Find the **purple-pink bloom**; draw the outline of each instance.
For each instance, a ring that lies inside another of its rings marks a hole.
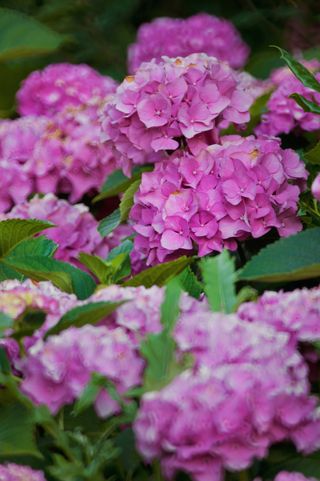
[[[302,473],[296,472],[292,472],[280,471],[282,472],[278,473],[274,480],[275,481],[316,481],[316,478],[305,477]]]
[[[78,265],[77,259],[80,253],[83,252],[94,255],[106,256],[110,250],[107,238],[102,238],[97,229],[98,223],[85,204],[78,204],[72,205],[65,200],[59,199],[53,194],[48,194],[43,197],[35,196],[29,201],[17,205],[7,214],[0,216],[0,220],[11,219],[9,218],[37,219],[44,220],[52,223],[55,227],[46,230],[45,235],[59,245],[53,257],[60,260]],[[111,242],[111,248],[115,247],[114,246],[115,233]]]
[[[257,88],[254,81],[232,70],[227,64],[205,54],[194,54],[187,57],[168,58],[163,56],[159,63],[151,62],[143,63],[134,76],[127,76],[115,93],[106,103],[102,119],[103,138],[105,145],[111,149],[118,165],[129,175],[132,165],[157,162],[162,158],[166,151],[176,150],[183,144],[187,144],[192,151],[199,150],[199,144],[208,144],[208,139],[216,138],[219,131],[233,123],[241,126],[250,120],[249,109],[256,95]]]
[[[314,180],[311,187],[311,191],[313,196],[316,200],[320,201],[320,174],[318,174]]]
[[[232,23],[225,19],[220,18],[203,13],[201,13],[185,19],[171,18],[158,18],[149,23],[143,24],[138,30],[136,42],[129,46],[128,57],[128,65],[130,73],[134,73],[142,63],[154,59],[160,61],[162,56],[175,57],[179,56],[184,57],[194,53],[205,53],[220,60],[228,62],[234,68],[242,68],[246,62],[249,53],[249,49]]]
[[[32,469],[28,466],[25,466],[12,463],[5,464],[0,464],[0,480],[3,481],[46,481],[46,480],[42,471]]]
[[[238,242],[251,236],[258,239],[275,227],[281,236],[290,235],[301,230],[301,223],[297,215],[299,193],[305,188],[307,173],[297,154],[291,149],[282,150],[278,139],[232,136],[224,136],[220,142],[207,147],[195,156],[185,152],[172,154],[156,164],[154,171],[143,174],[141,184],[134,198],[134,204],[130,216],[133,228],[137,233],[134,242],[134,251],[144,256],[151,265],[168,260],[181,254],[196,251],[201,256],[227,248],[235,250]]]
[[[185,371],[159,392],[151,392],[144,395],[134,426],[138,449],[148,463],[155,458],[159,458],[164,474],[171,480],[178,471],[184,471],[196,481],[221,481],[224,470],[240,471],[249,467],[255,459],[266,457],[270,446],[274,443],[291,439],[300,451],[309,452],[319,448],[320,422],[316,398],[310,395],[307,377],[307,367],[299,353],[290,347],[287,335],[265,325],[245,323],[235,316],[209,313],[202,313],[195,315],[182,315],[178,321],[175,337],[181,350],[194,356],[197,365],[191,370]],[[308,432],[302,433],[307,426]]]
[[[34,71],[23,81],[17,96],[18,112],[22,115],[31,115],[51,117],[60,112],[67,106],[78,107],[84,104],[89,104],[105,97],[114,91],[117,85],[115,81],[109,77],[103,76],[87,65],[76,65],[65,63],[59,64],[52,64],[40,71]]]

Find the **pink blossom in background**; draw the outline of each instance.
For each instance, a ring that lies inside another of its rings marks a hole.
[[[291,149],[282,150],[278,139],[231,136],[226,136],[221,139],[221,144],[212,145],[196,156],[187,153],[175,154],[156,164],[154,171],[143,174],[141,184],[134,198],[134,205],[130,214],[132,225],[137,234],[134,240],[134,249],[145,256],[148,265],[153,265],[184,253],[198,252],[200,256],[213,252],[220,252],[224,247],[235,251],[238,240],[242,241],[251,236],[257,239],[276,227],[280,236],[288,236],[301,230],[301,223],[297,215],[299,193],[304,189],[307,173],[297,154]]]
[[[10,463],[6,464],[0,464],[0,480],[3,481],[46,481],[46,480],[42,471],[34,470],[27,466]]]
[[[158,62],[164,54],[169,57],[175,57],[179,56],[184,57],[194,53],[203,53],[229,63],[232,68],[240,68],[244,66],[249,54],[249,46],[242,40],[240,35],[232,23],[225,19],[220,18],[203,13],[201,13],[185,19],[165,18],[158,18],[149,23],[143,24],[138,30],[136,42],[129,46],[128,55],[128,67],[130,73],[134,73],[143,62],[151,61],[154,57]]]
[[[248,302],[241,305],[238,310],[239,317],[244,320],[255,323],[264,323],[273,326],[278,332],[285,332],[289,334],[294,345],[298,342],[314,342],[320,339],[320,286],[312,289],[297,289],[291,292],[281,292],[266,291],[256,302]]]
[[[80,396],[94,372],[104,375],[114,383],[119,393],[124,393],[130,388],[141,384],[144,361],[139,356],[129,337],[121,327],[112,330],[104,326],[98,327],[87,325],[80,328],[72,327],[55,336],[51,336],[45,341],[40,340],[29,349],[28,354],[21,366],[24,377],[22,384],[22,391],[26,394],[37,404],[46,404],[54,415],[63,405],[71,403]],[[119,412],[119,406],[109,395],[106,391],[102,390],[97,397],[95,405],[98,416],[105,417]]]
[[[33,184],[27,173],[23,171],[21,167],[16,163],[0,159],[0,177],[1,181],[0,196],[0,213],[6,212],[14,205],[26,200],[33,190]]]
[[[164,151],[172,151],[177,149],[183,144],[189,144],[191,149],[195,149],[198,137],[202,143],[204,134],[208,134],[210,138],[209,143],[213,143],[220,128],[224,128],[232,124],[243,125],[250,120],[249,109],[255,97],[248,87],[248,83],[226,64],[204,54],[194,54],[184,58],[180,57],[174,58],[163,57],[159,65],[153,61],[142,64],[134,76],[128,76],[118,88],[115,95],[106,103],[102,119],[103,140],[112,150],[118,166],[122,168],[126,175],[130,174],[132,165],[156,162],[162,158]]]
[[[282,471],[275,477],[274,481],[316,481],[316,478],[305,477],[302,473],[294,472],[290,472]]]
[[[316,200],[320,201],[320,174],[318,174],[314,180],[311,187],[311,191],[313,196]]]
[[[218,314],[203,314],[196,316],[184,316],[177,328],[179,332],[177,342],[198,359],[199,365],[192,370],[185,371],[159,392],[151,392],[144,395],[134,426],[138,449],[147,462],[159,458],[165,476],[172,480],[177,471],[184,471],[196,481],[217,481],[222,479],[223,470],[240,471],[249,467],[255,459],[265,457],[271,444],[286,440],[292,440],[300,451],[309,452],[319,448],[320,420],[316,410],[317,399],[310,395],[307,379],[307,367],[299,354],[288,345],[288,336],[264,325],[244,323],[235,316]]]
[[[287,134],[296,128],[306,131],[314,131],[320,129],[320,116],[303,110],[294,99],[289,96],[296,93],[315,103],[320,104],[320,93],[304,86],[287,67],[278,69],[271,73],[270,79],[274,86],[274,91],[271,95],[267,103],[267,112],[262,115],[262,120],[255,130],[257,134],[264,134],[274,136],[282,134]],[[307,68],[313,71],[316,78],[320,82],[320,73],[316,71],[320,71],[320,63],[316,60],[307,62],[303,62]]]
[[[52,64],[40,71],[34,71],[24,80],[17,94],[17,106],[18,112],[22,115],[34,115],[39,116],[43,115],[51,117],[60,112],[67,106],[78,107],[84,104],[90,104],[105,97],[114,91],[117,84],[113,79],[107,76],[103,76],[87,65],[77,65],[65,63],[59,64]]]

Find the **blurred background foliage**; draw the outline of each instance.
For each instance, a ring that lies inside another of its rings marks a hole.
[[[278,52],[268,46],[275,44],[285,47],[292,51],[307,50],[309,57],[320,55],[317,47],[320,43],[320,0],[140,0],[0,0],[0,116],[14,115],[14,95],[21,81],[29,72],[53,62],[66,61],[76,63],[84,62],[119,80],[126,74],[126,55],[128,44],[134,41],[137,29],[143,23],[160,16],[187,17],[199,12],[205,12],[227,18],[234,23],[253,51],[246,69],[258,77],[265,78],[271,69],[281,64]]]

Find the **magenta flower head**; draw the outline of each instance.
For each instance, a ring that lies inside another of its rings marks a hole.
[[[21,368],[25,378],[22,383],[22,391],[26,394],[37,404],[46,404],[54,415],[63,405],[71,403],[80,396],[91,377],[92,373],[100,373],[112,381],[120,394],[124,394],[128,389],[141,384],[144,364],[131,340],[121,327],[112,330],[105,326],[96,327],[89,325],[79,328],[72,327],[55,336],[51,336],[45,341],[40,340],[30,348]],[[120,409],[117,402],[112,399],[106,391],[102,390],[98,395],[95,404],[96,410],[99,416],[104,417],[117,413]]]
[[[116,87],[116,82],[109,77],[100,75],[97,71],[86,65],[76,65],[65,63],[49,65],[41,71],[35,71],[28,76],[23,82],[21,87],[17,94],[18,112],[22,115],[34,115],[39,116],[44,115],[50,117],[58,113],[66,107],[71,106],[75,107],[100,100],[114,91]]]
[[[143,24],[138,30],[136,42],[129,47],[128,56],[128,65],[130,73],[134,73],[142,63],[154,59],[159,62],[162,56],[175,57],[179,56],[184,57],[194,53],[203,53],[229,63],[232,68],[239,68],[243,67],[249,54],[249,49],[232,23],[224,19],[201,13],[185,19],[161,18],[156,19],[149,23]]]
[[[179,346],[192,353],[198,362],[193,370],[185,371],[159,392],[151,392],[144,395],[134,426],[138,449],[147,462],[159,458],[165,476],[172,480],[178,471],[185,471],[194,481],[221,481],[224,470],[240,471],[249,467],[256,458],[266,458],[270,445],[289,439],[296,444],[298,451],[309,452],[319,448],[320,421],[316,398],[310,395],[307,374],[308,370],[301,356],[288,345],[288,336],[264,325],[245,323],[233,315],[211,314],[183,316],[178,325],[177,341]]]
[[[58,244],[58,248],[55,254],[55,258],[66,262],[70,262],[77,265],[77,259],[81,251],[90,254],[107,255],[109,250],[108,241],[102,238],[97,229],[98,223],[89,211],[88,207],[83,204],[78,204],[72,205],[65,200],[59,199],[52,194],[48,194],[43,197],[35,196],[30,200],[16,206],[7,214],[0,217],[0,220],[11,218],[37,219],[44,220],[51,222],[55,227],[48,229],[44,234]],[[115,242],[111,242],[112,247]]]
[[[142,164],[148,162],[155,162],[163,157],[163,151],[174,151],[182,145],[194,143],[199,138],[203,141],[203,136],[207,133],[211,144],[216,137],[216,132],[232,123],[242,125],[250,119],[249,108],[253,101],[253,96],[243,79],[226,64],[204,54],[194,54],[185,58],[181,57],[173,58],[163,57],[158,64],[153,61],[142,64],[134,76],[128,76],[118,88],[115,94],[106,104],[102,120],[103,138],[106,144],[111,146],[119,166],[129,175],[132,164]]]
[[[227,248],[233,250],[237,248],[237,240],[244,240],[250,236],[258,239],[275,227],[281,236],[287,236],[299,231],[302,227],[297,215],[299,193],[304,189],[307,173],[297,154],[291,149],[282,150],[278,139],[231,136],[221,138],[221,144],[213,144],[195,156],[187,153],[175,154],[156,164],[154,171],[143,174],[141,184],[134,198],[134,204],[130,215],[133,227],[137,234],[135,241],[135,250],[144,255],[148,264],[155,264],[184,253],[196,251],[201,256]]]
[[[3,481],[46,481],[46,480],[42,471],[34,470],[27,466],[19,465],[11,463],[6,464],[0,464],[0,480]]]
[[[289,334],[293,344],[296,345],[298,341],[303,342],[314,342],[320,340],[320,286],[312,289],[297,289],[291,292],[279,292],[267,291],[255,302],[244,303],[239,307],[238,314],[241,319],[251,322],[272,325],[278,332],[285,332]]]
[[[318,174],[314,180],[311,187],[311,191],[313,196],[316,200],[320,201],[320,174]]]
[[[291,96],[292,94],[296,93],[301,95],[308,100],[320,104],[320,93],[313,90],[303,85],[288,68],[282,68],[274,71],[271,75],[271,81],[274,85],[274,91],[271,95],[267,103],[267,112],[262,115],[262,120],[255,130],[257,134],[263,134],[275,136],[282,134],[287,134],[296,129],[306,131],[314,131],[320,129],[320,116],[309,112],[305,112]],[[317,61],[304,62],[307,68],[312,69],[318,81],[320,81],[320,63]]]

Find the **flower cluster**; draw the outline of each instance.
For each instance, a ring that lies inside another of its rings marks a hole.
[[[199,134],[209,133],[213,137],[217,128],[228,126],[230,122],[237,124],[245,124],[250,118],[248,110],[254,98],[244,87],[238,75],[226,64],[204,54],[194,54],[184,58],[180,57],[174,58],[163,57],[159,65],[153,61],[143,64],[137,71],[135,75],[127,77],[117,90],[115,95],[105,106],[102,124],[106,144],[112,146],[117,161],[126,174],[130,173],[132,164],[141,164],[160,160],[163,156],[163,151],[172,151],[177,149],[184,143],[194,143]]]
[[[43,115],[51,117],[58,113],[68,106],[77,107],[87,104],[95,103],[108,95],[114,91],[116,87],[116,82],[109,77],[103,76],[87,65],[74,65],[65,63],[48,65],[43,71],[35,71],[28,76],[23,82],[21,87],[17,94],[17,98],[18,110],[21,115],[34,115],[39,116]]]
[[[306,380],[307,368],[299,354],[289,346],[287,334],[276,332],[273,328],[260,324],[245,323],[235,316],[203,314],[199,316],[184,316],[177,328],[178,345],[183,342],[186,350],[194,354],[199,363],[193,370],[185,371],[159,392],[144,394],[134,427],[138,448],[148,463],[156,457],[160,459],[165,476],[172,479],[177,471],[184,471],[197,481],[221,480],[223,469],[239,471],[248,468],[255,458],[266,457],[270,445],[285,440],[292,440],[300,451],[307,452],[319,448],[320,420],[316,410],[317,400],[309,394],[309,386]]]
[[[179,56],[184,57],[194,53],[205,53],[220,60],[228,62],[234,68],[242,68],[246,61],[249,53],[249,47],[244,43],[235,27],[229,21],[212,16],[207,14],[201,13],[186,19],[159,18],[148,24],[143,24],[138,30],[136,43],[129,46],[128,55],[128,65],[130,73],[134,73],[142,63],[152,60],[154,57],[158,62],[164,54],[169,57],[175,57]]]
[[[294,345],[298,341],[310,342],[320,340],[320,287],[310,289],[297,289],[291,292],[277,292],[265,291],[258,301],[245,303],[239,307],[238,314],[241,319],[251,322],[258,323],[265,323],[273,326],[277,331],[289,333]]]
[[[22,390],[37,404],[46,404],[52,413],[56,413],[63,405],[71,403],[80,396],[91,377],[92,373],[99,373],[105,376],[114,383],[118,392],[123,394],[130,388],[140,384],[144,362],[138,355],[129,337],[122,328],[110,329],[105,326],[96,327],[89,325],[79,328],[72,327],[55,336],[49,337],[47,341],[40,340],[29,349],[27,358],[21,368],[24,375]],[[119,411],[119,406],[109,395],[106,391],[102,390],[98,395],[95,404],[98,415],[103,418]]]
[[[201,256],[225,248],[236,249],[236,241],[245,239],[250,235],[257,238],[267,233],[272,227],[276,228],[282,237],[295,233],[301,229],[301,224],[297,216],[297,201],[307,175],[303,164],[296,153],[290,149],[281,149],[279,140],[253,137],[226,136],[221,139],[221,143],[210,146],[196,157],[186,153],[172,156],[157,164],[153,172],[144,173],[140,187],[135,196],[131,216],[134,230],[138,233],[135,239],[135,249],[147,256],[147,264],[155,264],[185,251],[192,251],[195,247]]]
[[[46,481],[43,472],[36,470],[38,471],[32,469],[28,466],[19,465],[11,463],[6,464],[0,464],[0,480],[3,481]]]
[[[304,111],[302,107],[290,96],[295,93],[299,94],[308,100],[320,104],[320,93],[317,92],[303,85],[288,68],[281,68],[272,73],[271,77],[271,81],[274,85],[275,90],[271,95],[267,103],[267,112],[262,115],[261,122],[255,130],[257,134],[264,134],[273,136],[281,134],[287,134],[297,128],[307,131],[320,130],[320,119],[319,115]],[[306,63],[306,66],[315,70],[319,70],[320,66],[319,62],[315,61]],[[320,73],[315,73],[315,77],[320,81]]]
[[[314,180],[311,187],[311,191],[314,198],[318,201],[320,201],[320,174],[318,174]]]
[[[108,241],[101,237],[97,229],[98,223],[90,212],[87,206],[83,204],[77,204],[73,205],[64,200],[58,198],[52,194],[48,194],[43,197],[34,196],[30,201],[17,205],[7,214],[0,216],[0,220],[13,218],[32,219],[34,218],[51,222],[55,227],[51,228],[46,231],[46,236],[58,244],[57,250],[55,253],[55,257],[60,260],[77,264],[77,259],[80,252],[105,256],[109,250]],[[113,239],[117,236],[114,234]]]
[[[275,477],[274,481],[316,481],[316,479],[314,478],[306,478],[303,474],[295,472],[290,472],[282,471]]]
[[[138,345],[145,335],[151,333],[157,333],[161,331],[162,327],[160,320],[161,316],[161,305],[164,299],[164,289],[154,286],[148,289],[142,286],[136,287],[122,287],[113,285],[105,288],[100,289],[90,297],[89,302],[95,302],[106,301],[113,302],[126,301],[115,312],[103,322],[111,328],[119,326],[125,330]],[[185,294],[181,294],[180,307],[181,313],[191,315],[196,315],[201,312],[208,312],[209,308],[207,303],[204,299],[200,302]]]

